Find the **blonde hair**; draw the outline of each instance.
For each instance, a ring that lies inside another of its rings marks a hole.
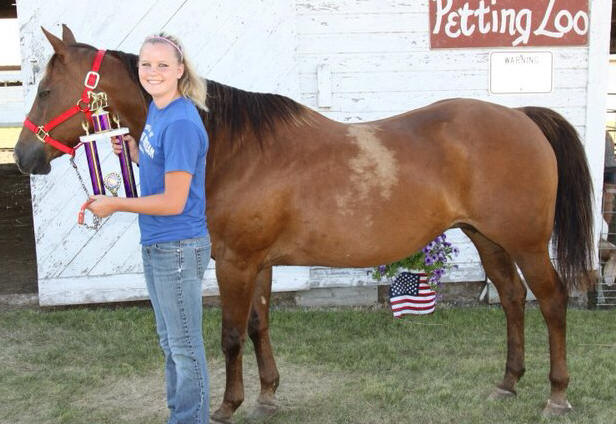
[[[179,63],[184,65],[184,71],[178,82],[178,90],[182,96],[188,98],[194,103],[196,107],[204,111],[209,111],[206,105],[207,87],[203,79],[198,76],[191,62],[187,58],[183,47],[178,39],[171,35],[161,32],[161,33],[147,37],[143,44],[150,43],[154,44],[161,43],[165,43],[174,47],[175,56]]]

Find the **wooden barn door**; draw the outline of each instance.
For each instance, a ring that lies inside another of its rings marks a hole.
[[[242,1],[239,8],[235,2],[204,2],[199,0],[133,1],[114,0],[106,2],[86,1],[37,0],[17,3],[21,32],[24,75],[30,83],[24,87],[29,105],[52,50],[40,30],[41,25],[57,35],[61,34],[61,23],[66,23],[73,31],[78,41],[99,47],[137,53],[143,39],[148,35],[162,30],[178,36],[183,41],[190,57],[201,75],[243,89],[281,93],[299,98],[299,84],[295,63],[294,2],[275,0],[267,2],[267,7],[259,0]],[[39,300],[44,305],[121,301],[147,298],[142,272],[137,215],[118,212],[105,222],[99,231],[95,232],[76,225],[77,211],[86,197],[67,158],[63,157],[53,161],[51,174],[31,177],[32,199],[38,268]],[[274,271],[274,291],[296,290],[308,286],[309,269],[289,267]],[[118,163],[107,143],[99,143],[99,154],[104,172],[117,171]],[[204,294],[217,294],[217,289],[213,268],[206,272],[203,289]],[[82,151],[75,157],[81,173],[85,178],[87,168]]]

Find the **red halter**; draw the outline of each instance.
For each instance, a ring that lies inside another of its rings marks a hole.
[[[84,82],[84,89],[81,97],[76,104],[46,124],[37,126],[27,117],[24,122],[25,127],[31,130],[39,140],[50,145],[63,152],[75,156],[75,149],[61,143],[49,135],[49,131],[79,112],[85,113],[90,122],[92,114],[90,107],[90,94],[98,85],[100,78],[99,70],[106,51],[100,49],[97,53],[92,66],[92,70],[87,73]]]

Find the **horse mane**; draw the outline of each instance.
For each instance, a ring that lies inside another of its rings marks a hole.
[[[223,128],[227,130],[232,141],[241,145],[248,137],[242,137],[249,129],[253,132],[262,148],[264,135],[268,133],[274,133],[278,123],[289,124],[298,120],[306,110],[304,106],[287,97],[275,94],[250,92],[229,86],[210,80],[206,80],[207,86],[207,95],[206,104],[209,110],[205,115],[204,122],[212,138]]]
[[[151,96],[144,90],[139,81],[138,74],[138,55],[131,54],[116,50],[108,50],[107,53],[110,54],[118,59],[125,65],[129,72],[131,79],[138,85],[148,104],[151,100]]]
[[[206,103],[208,111],[198,110],[208,132],[210,139],[214,139],[225,130],[227,138],[237,148],[241,148],[250,141],[251,137],[244,137],[251,131],[260,147],[263,148],[263,142],[266,134],[274,133],[279,123],[290,124],[300,119],[307,109],[302,105],[287,97],[275,94],[250,92],[229,86],[211,80],[203,79],[207,87]],[[138,78],[138,55],[110,49],[108,53],[120,60],[127,68],[133,81],[138,84],[148,104],[152,97],[142,88]],[[85,44],[77,43],[76,46],[90,46]]]

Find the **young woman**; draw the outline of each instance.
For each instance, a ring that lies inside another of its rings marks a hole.
[[[144,274],[155,315],[160,344],[164,353],[167,400],[170,411],[169,423],[207,423],[209,415],[209,385],[202,331],[202,310],[201,281],[209,260],[211,249],[205,214],[205,160],[208,147],[208,138],[196,107],[205,109],[206,90],[203,82],[193,71],[178,40],[167,34],[147,37],[139,53],[139,79],[145,90],[152,96],[145,127],[138,146],[133,136],[124,136],[128,143],[131,159],[140,165],[140,198],[92,196],[88,208],[99,217],[105,217],[117,211],[133,212],[139,214]],[[119,153],[121,148],[114,145],[114,152]]]

